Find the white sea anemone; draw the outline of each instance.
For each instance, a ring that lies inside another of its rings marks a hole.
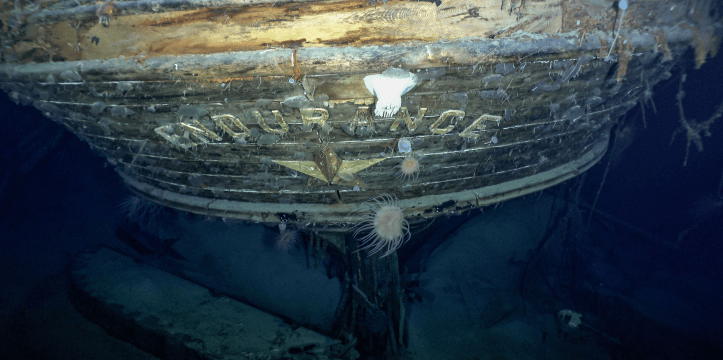
[[[398,204],[398,200],[395,196],[387,194],[383,194],[364,203],[356,225],[355,237],[361,233],[369,232],[359,240],[361,245],[358,251],[369,249],[369,256],[378,252],[383,251],[382,257],[388,256],[410,239],[409,224],[404,218],[403,211]]]
[[[398,166],[399,170],[395,174],[395,178],[401,182],[408,181],[415,181],[421,170],[421,167],[419,159],[413,155],[410,154],[402,158]]]
[[[120,211],[124,216],[123,220],[145,226],[158,219],[162,210],[162,206],[138,195],[131,195],[124,200],[119,206]]]
[[[280,223],[279,228],[280,232],[275,241],[274,247],[278,249],[287,252],[294,248],[298,242],[300,238],[300,234],[298,230],[291,228],[287,228],[286,223]]]

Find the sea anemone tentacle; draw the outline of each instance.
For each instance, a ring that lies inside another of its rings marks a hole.
[[[360,238],[360,246],[357,251],[368,250],[370,255],[382,252],[381,258],[390,255],[411,238],[409,228],[409,224],[405,218],[403,211],[399,205],[398,200],[395,196],[387,194],[383,194],[375,198],[370,199],[363,205],[363,209],[360,213],[357,219],[356,229],[354,233],[355,238],[361,234],[366,233],[366,235]]]

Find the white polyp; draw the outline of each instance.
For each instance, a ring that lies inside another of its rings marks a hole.
[[[382,117],[390,117],[397,113],[401,107],[401,96],[413,88],[417,83],[417,76],[405,70],[396,68],[389,68],[381,74],[370,75],[365,77],[364,81],[367,88],[377,99],[375,110],[375,115]]]

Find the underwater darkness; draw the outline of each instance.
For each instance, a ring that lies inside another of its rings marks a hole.
[[[116,225],[121,216],[118,205],[131,194],[110,165],[64,127],[45,118],[33,107],[16,105],[3,93],[0,97],[0,311],[0,349],[16,349],[12,354],[31,354],[33,358],[77,358],[81,356],[144,359],[152,357],[123,342],[107,337],[93,325],[85,324],[65,298],[66,270],[75,254],[97,243],[113,244]],[[656,85],[653,90],[656,113],[648,102],[645,109],[646,129],[639,104],[627,113],[615,131],[617,152],[609,150],[605,157],[585,174],[580,201],[588,205],[593,203],[609,162],[609,167],[595,209],[615,220],[602,222],[595,215],[589,229],[591,238],[598,242],[607,242],[614,251],[611,256],[629,271],[670,274],[671,283],[684,283],[690,288],[678,287],[682,299],[689,301],[691,315],[723,320],[723,191],[723,117],[710,126],[711,137],[702,137],[704,152],[691,145],[687,166],[683,167],[686,133],[679,133],[671,144],[671,136],[680,125],[676,98],[681,71],[686,73],[684,106],[686,117],[700,122],[708,119],[723,101],[723,55],[719,55],[695,71],[690,50],[673,69],[671,78]],[[703,327],[714,331],[703,341],[712,351],[721,351],[723,340],[723,323]],[[557,186],[571,189],[582,180],[582,176]],[[653,246],[639,246],[642,241]]]

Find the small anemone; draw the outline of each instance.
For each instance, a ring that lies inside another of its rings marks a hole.
[[[121,213],[124,214],[124,220],[144,226],[158,219],[159,216],[163,207],[159,204],[137,195],[133,195],[126,198],[119,206]]]
[[[363,233],[368,233],[360,239],[360,248],[356,251],[369,250],[369,256],[383,251],[382,257],[388,256],[410,239],[409,224],[405,218],[403,211],[399,205],[396,196],[387,194],[382,194],[363,203],[357,221],[354,238]]]
[[[295,248],[301,237],[300,232],[296,229],[292,227],[287,227],[286,223],[280,223],[278,227],[279,227],[279,234],[276,238],[274,243],[274,247],[285,252],[288,252]]]
[[[395,179],[401,182],[407,181],[408,182],[415,181],[421,171],[421,167],[420,160],[415,155],[409,154],[401,159],[399,163],[395,168],[399,168],[395,174]]]

